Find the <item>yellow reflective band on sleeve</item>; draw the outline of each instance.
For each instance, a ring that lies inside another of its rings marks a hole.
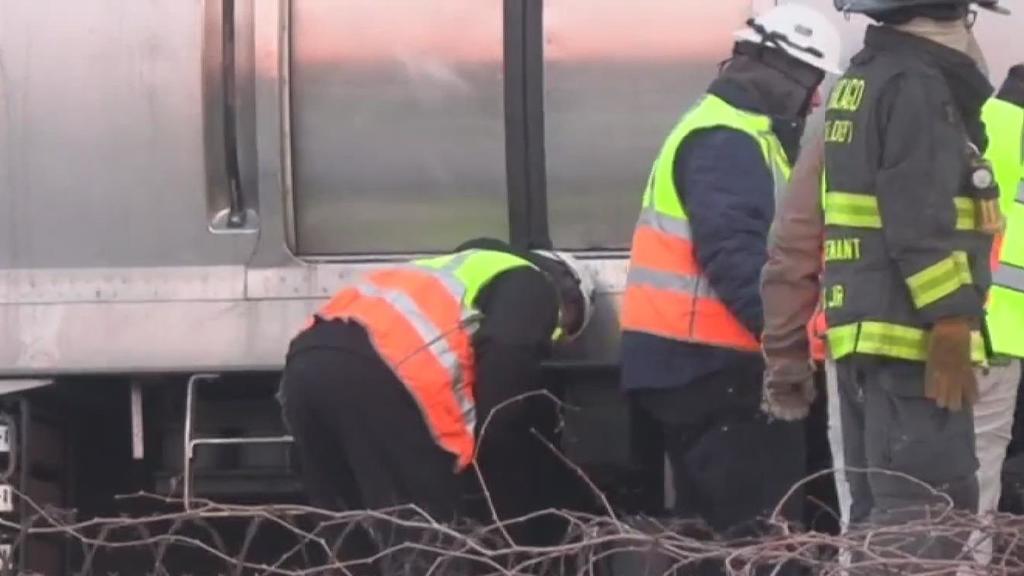
[[[949,256],[907,278],[907,284],[916,307],[921,308],[953,293],[961,287],[972,283],[972,277],[966,253],[961,251],[956,251]]]
[[[882,224],[877,202],[877,198],[871,195],[834,191],[830,191],[825,194],[825,225],[880,229]]]
[[[977,230],[977,225],[975,207],[975,201],[971,198],[958,196],[954,198],[954,202],[956,209],[956,229],[962,231],[973,230]]]
[[[881,356],[911,361],[923,361],[927,360],[928,340],[928,332],[921,329],[880,322],[867,321],[859,323],[829,328],[826,333],[831,357],[837,360],[852,354],[860,354]],[[986,362],[986,352],[983,338],[979,331],[971,331],[971,360],[975,363],[982,364]]]

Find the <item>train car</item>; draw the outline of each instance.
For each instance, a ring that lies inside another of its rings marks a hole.
[[[649,164],[674,120],[698,97],[729,52],[733,30],[770,2],[751,0],[209,0],[0,0],[0,392],[4,392],[0,449],[11,464],[1,480],[43,503],[75,508],[86,515],[115,510],[113,495],[142,489],[181,496],[282,497],[297,490],[288,472],[287,443],[272,397],[287,343],[318,304],[349,274],[373,265],[451,249],[470,236],[492,236],[526,247],[553,247],[576,252],[599,277],[598,317],[583,339],[552,362],[547,371],[569,401],[585,408],[571,417],[562,446],[596,475],[610,469],[619,485],[658,486],[649,478],[624,480],[652,456],[615,387],[618,334],[616,305],[624,284],[628,245]],[[1010,31],[1023,29],[1020,14],[1001,20],[987,16],[978,21],[996,78],[1024,54],[1008,54]],[[44,542],[20,555],[18,562],[49,574],[57,556]],[[836,16],[851,52],[857,49],[864,22]],[[0,485],[0,514],[27,514],[26,505]]]

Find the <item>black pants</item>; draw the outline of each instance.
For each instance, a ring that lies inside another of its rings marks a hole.
[[[460,500],[459,480],[455,473],[455,457],[436,445],[414,399],[386,365],[366,346],[358,345],[353,350],[314,347],[298,351],[294,347],[286,365],[282,387],[282,402],[286,424],[294,437],[308,499],[314,507],[331,510],[375,510],[413,503],[439,522],[448,522],[459,516]],[[430,539],[437,536],[397,527],[394,523],[368,521],[363,532],[348,533],[340,556],[349,561],[353,556],[367,557],[377,549],[387,549],[406,541]],[[407,554],[398,561],[378,563],[385,574],[417,573]],[[353,325],[326,326],[341,340],[366,338],[365,332]],[[337,537],[343,529],[336,527],[328,537]]]
[[[845,463],[851,491],[851,527],[900,525],[928,517],[936,517],[951,504],[960,510],[972,512],[977,508],[978,494],[973,416],[970,409],[952,412],[939,407],[924,395],[924,363],[854,358],[836,362]],[[914,534],[900,534],[896,537],[871,539],[883,556],[886,549],[897,550],[922,558],[955,558],[962,553],[968,534],[955,534],[949,538],[919,532]],[[915,573],[914,569],[904,566],[899,570],[862,569],[850,574]],[[947,496],[938,496],[932,488]]]
[[[762,364],[754,359],[677,389],[634,392],[633,397],[640,407],[661,424],[667,453],[671,464],[675,495],[675,514],[680,518],[701,518],[717,533],[725,537],[739,537],[759,532],[759,520],[769,516],[788,491],[805,476],[806,464],[804,431],[801,423],[772,422],[761,412]],[[784,509],[787,519],[800,520],[802,495],[798,492],[788,500]]]

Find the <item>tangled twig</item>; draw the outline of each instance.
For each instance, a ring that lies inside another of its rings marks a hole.
[[[698,522],[624,516],[616,510],[594,482],[539,432],[532,434],[582,481],[600,505],[600,514],[552,508],[513,518],[500,518],[479,466],[474,469],[487,503],[488,518],[452,523],[439,522],[422,509],[412,505],[380,510],[331,511],[295,504],[241,505],[194,499],[187,510],[182,499],[142,493],[117,498],[150,509],[151,513],[79,520],[73,512],[45,508],[18,492],[29,514],[20,523],[0,519],[0,528],[20,535],[12,545],[16,554],[37,539],[60,539],[83,550],[73,562],[78,574],[216,574],[284,576],[395,574],[406,576],[469,574],[511,576],[544,574],[611,575],[687,575],[708,565],[717,565],[727,575],[782,574],[791,566],[815,575],[921,574],[935,576],[1024,575],[1024,517],[1002,514],[981,517],[955,509],[949,496],[907,475],[883,470],[846,470],[854,473],[894,475],[931,496],[935,506],[907,513],[899,525],[854,525],[840,536],[802,530],[781,515],[786,501],[794,497],[806,483],[834,471],[821,471],[795,484],[771,513],[749,530],[729,536],[716,535]],[[558,538],[544,544],[520,545],[509,534],[508,527],[542,518],[557,519],[563,527]],[[980,542],[992,543],[989,563],[978,562],[974,552]],[[543,391],[506,400],[505,406],[536,396],[559,402]],[[481,444],[491,420],[489,416],[480,431]]]
[[[329,573],[356,574],[370,566],[406,566],[412,574],[462,574],[471,566],[474,573],[506,576],[543,573],[557,568],[557,573],[596,574],[601,567],[639,557],[655,561],[660,568],[646,573],[671,575],[708,562],[722,564],[729,575],[752,575],[757,568],[800,565],[817,574],[922,574],[934,575],[977,574],[1005,575],[1024,574],[1024,517],[1000,514],[984,518],[950,509],[896,526],[855,526],[842,536],[799,531],[776,517],[765,523],[770,528],[758,535],[730,540],[710,537],[691,523],[593,515],[563,510],[549,510],[489,524],[443,525],[418,508],[409,506],[385,510],[326,511],[298,505],[243,506],[205,501],[187,512],[179,499],[138,493],[132,497],[177,510],[147,516],[98,518],[77,522],[28,502],[36,513],[28,521],[27,539],[58,536],[85,545],[88,551],[81,559],[81,574],[98,573],[98,554],[147,549],[154,565],[145,566],[146,573],[171,573],[164,565],[177,549],[187,549],[225,569],[217,573],[298,576]],[[561,541],[547,545],[520,546],[502,536],[500,525],[525,521],[543,514],[555,515],[568,525]],[[374,525],[377,532],[400,535],[364,557],[347,557],[323,536],[326,532],[345,536],[355,526]],[[963,550],[953,558],[929,557],[914,553],[920,542],[948,541]],[[997,544],[989,565],[976,562],[968,541],[973,532]],[[230,520],[245,524],[234,550],[218,539],[217,529]],[[281,550],[275,558],[258,559],[258,541],[271,531]],[[295,553],[306,545],[319,550],[321,560],[311,561]],[[842,549],[852,551],[852,558],[846,566],[839,560]],[[21,528],[16,522],[0,521],[3,528]],[[26,544],[20,538],[14,545],[16,550]]]

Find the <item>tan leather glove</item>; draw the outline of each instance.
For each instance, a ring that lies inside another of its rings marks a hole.
[[[765,374],[762,404],[762,410],[774,418],[787,421],[801,420],[806,417],[816,396],[816,390],[813,377],[815,368],[812,363],[806,360],[773,359],[769,362]]]
[[[970,406],[977,400],[978,387],[971,359],[971,323],[965,318],[948,318],[937,321],[931,331],[929,340],[925,376],[925,396],[935,401],[938,406],[954,412],[960,411],[964,406]]]

